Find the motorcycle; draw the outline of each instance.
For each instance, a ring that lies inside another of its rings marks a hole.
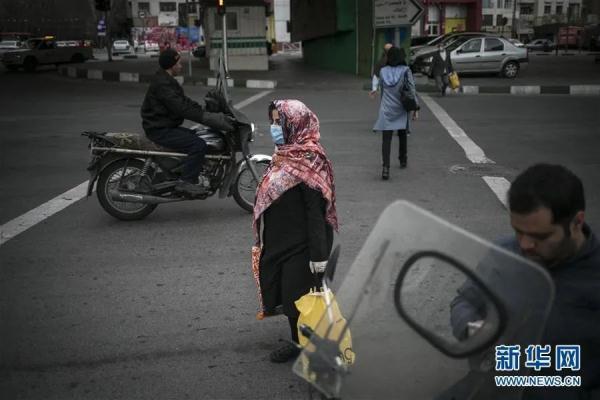
[[[98,200],[106,212],[121,220],[140,220],[150,214],[159,204],[191,200],[202,200],[217,193],[220,198],[232,196],[239,206],[250,213],[253,209],[256,189],[264,171],[270,163],[271,156],[251,153],[249,144],[253,141],[255,133],[254,125],[247,116],[232,106],[227,93],[227,88],[220,76],[224,76],[221,71],[216,89],[208,93],[205,98],[205,109],[210,112],[223,112],[231,118],[235,127],[234,131],[226,132],[197,125],[191,128],[207,143],[207,148],[201,182],[205,183],[206,193],[201,196],[193,197],[175,191],[175,185],[183,170],[183,161],[187,155],[158,145],[149,140],[144,134],[86,131],[81,134],[88,137],[91,156],[88,168],[90,175],[87,193],[88,197],[92,194],[95,182]]]
[[[531,369],[522,368],[508,372],[498,372],[494,358],[496,344],[519,345],[521,349],[539,342],[549,314],[554,296],[554,283],[543,268],[467,232],[406,201],[398,201],[389,206],[382,214],[346,275],[336,295],[337,305],[345,318],[345,327],[325,312],[315,328],[299,327],[309,341],[294,364],[293,371],[308,382],[321,394],[321,398],[334,399],[394,398],[447,400],[470,399],[521,399],[524,387],[502,387],[496,385],[494,375],[526,377]],[[476,288],[485,313],[477,328],[465,338],[459,335],[452,324],[454,301],[464,287]],[[352,334],[353,363],[346,362],[342,348],[346,330]],[[328,263],[324,281],[330,287],[337,259],[335,251]]]

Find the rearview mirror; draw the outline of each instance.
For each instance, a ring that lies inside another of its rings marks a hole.
[[[471,270],[454,259],[436,251],[421,251],[408,258],[399,272],[394,291],[394,299],[397,311],[406,322],[431,344],[447,356],[458,358],[466,357],[485,349],[498,339],[506,323],[506,315],[503,304]],[[469,307],[477,310],[477,317],[465,322],[463,307],[468,300]]]

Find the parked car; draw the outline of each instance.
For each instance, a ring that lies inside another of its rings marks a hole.
[[[420,72],[425,66],[423,61],[427,59],[438,50],[438,45],[440,44],[444,47],[446,47],[453,43],[461,43],[470,38],[491,35],[491,34],[484,32],[456,32],[454,33],[450,33],[439,36],[426,44],[426,45],[411,47],[410,54],[410,67],[413,72]]]
[[[22,42],[18,40],[4,40],[0,41],[0,60],[1,60],[4,53],[10,51],[18,49],[22,46]]]
[[[525,44],[524,44],[517,39],[511,38],[507,38],[508,41],[515,46],[520,48],[525,47]]]
[[[411,37],[411,49],[416,46],[420,46],[425,45],[435,39],[439,37],[440,36],[434,35],[428,35],[426,36],[421,36]]]
[[[45,65],[52,64],[57,65],[65,63],[81,63],[89,59],[93,56],[91,47],[80,46],[71,46],[59,47],[54,37],[50,36],[29,39],[21,49],[10,50],[3,54],[2,62],[7,69],[12,70],[16,70],[22,68],[29,72],[33,72],[39,65]]]
[[[153,41],[149,40],[145,40],[147,41],[144,41],[144,50],[145,52],[154,51],[159,51],[159,46],[158,42]]]
[[[555,44],[552,40],[548,39],[536,39],[531,42],[525,45],[526,48],[532,51],[550,51],[554,49],[555,49],[556,45]]]
[[[117,40],[113,42],[113,47],[112,51],[114,55],[126,53],[127,55],[130,51],[130,45],[128,41],[126,40]]]
[[[486,73],[490,72],[499,73],[505,77],[510,78],[515,78],[522,67],[528,63],[528,52],[526,48],[520,48],[515,46],[506,39],[498,36],[481,36],[483,37],[465,38],[456,41],[445,48],[450,52],[453,69],[459,73]],[[429,66],[431,62],[432,56],[425,60],[426,64],[425,73],[429,74]]]

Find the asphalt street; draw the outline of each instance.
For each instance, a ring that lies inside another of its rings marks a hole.
[[[0,392],[3,398],[43,399],[252,398],[308,398],[307,384],[291,373],[291,364],[277,365],[268,362],[268,353],[279,345],[278,339],[289,337],[285,319],[256,320],[256,292],[250,268],[251,217],[230,198],[162,205],[142,222],[120,222],[104,212],[93,195],[61,211],[0,246]],[[324,87],[277,89],[242,109],[258,125],[259,133],[252,151],[270,154],[273,148],[268,133],[267,104],[275,98],[296,98],[306,103],[320,118],[322,142],[334,164],[340,231],[335,240],[343,246],[335,286],[339,285],[381,211],[394,199],[406,199],[490,241],[511,233],[507,212],[481,176],[500,176],[510,180],[529,164],[543,161],[567,165],[581,177],[586,188],[588,209],[586,217],[593,227],[600,228],[600,135],[600,104],[597,97],[555,95],[537,96],[480,95],[432,97],[495,164],[472,164],[428,107],[424,107],[409,137],[408,169],[401,170],[396,159],[397,139],[393,142],[391,181],[380,181],[380,137],[371,131],[379,105],[360,88],[328,90]],[[0,221],[2,225],[87,180],[88,141],[79,134],[85,130],[141,131],[139,109],[146,85],[66,79],[51,70],[33,74],[0,74]],[[234,87],[231,93],[235,104],[262,91]],[[200,101],[207,88],[193,86],[185,87],[186,93]]]

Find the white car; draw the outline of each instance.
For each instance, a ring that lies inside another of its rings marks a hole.
[[[129,53],[130,49],[130,45],[128,41],[126,40],[117,40],[113,42],[113,54],[128,53]]]
[[[160,51],[158,43],[154,41],[147,40],[145,41],[144,42],[144,51],[146,52],[153,51],[157,51],[158,53],[159,49]]]
[[[0,61],[2,58],[2,54],[6,52],[18,49],[22,47],[22,42],[18,40],[2,40],[4,41],[0,41]]]

